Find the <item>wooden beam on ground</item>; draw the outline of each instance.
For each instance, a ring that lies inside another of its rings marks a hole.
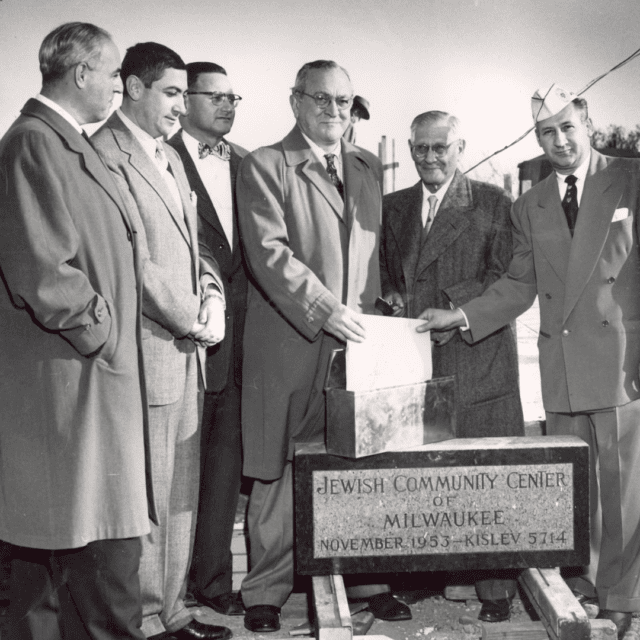
[[[589,640],[591,636],[591,626],[584,610],[562,578],[557,569],[530,569],[523,570],[519,577],[519,581],[545,627],[552,640]]]
[[[449,585],[445,587],[444,594],[445,599],[455,601],[464,601],[478,599],[475,585]]]
[[[545,626],[541,621],[527,621],[526,622],[482,623],[482,640],[548,640],[549,636]]]
[[[342,576],[338,575],[330,576],[313,576],[312,581],[313,599],[316,615],[317,632],[316,636],[318,640],[352,640],[352,627],[351,618]]]
[[[590,640],[617,640],[617,630],[615,624],[611,620],[603,619],[590,619],[589,621],[591,632]]]

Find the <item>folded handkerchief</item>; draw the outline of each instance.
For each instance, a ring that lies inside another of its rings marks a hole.
[[[625,219],[629,216],[629,209],[627,208],[619,208],[615,210],[612,220],[612,222],[614,222]]]

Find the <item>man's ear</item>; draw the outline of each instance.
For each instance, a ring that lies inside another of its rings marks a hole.
[[[534,126],[535,135],[539,146],[542,147],[540,139],[539,130],[537,123]]]
[[[459,141],[460,147],[459,146],[460,152],[459,150],[460,154],[463,154],[466,148],[466,140],[462,139]]]
[[[590,137],[594,134],[594,129],[592,121],[590,117],[588,119],[587,117],[585,124],[587,128],[588,133]]]
[[[74,71],[74,79],[75,83],[78,88],[82,88],[87,84],[88,73],[90,70],[89,66],[87,62],[80,62],[75,66]]]
[[[140,78],[134,75],[131,75],[126,78],[126,85],[127,93],[128,97],[135,101],[138,101],[142,95],[144,88],[144,86]]]
[[[296,95],[292,93],[289,99],[292,110],[296,119],[297,119],[299,110],[298,111],[297,99]]]

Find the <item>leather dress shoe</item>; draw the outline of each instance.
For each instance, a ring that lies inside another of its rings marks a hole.
[[[265,633],[278,631],[280,628],[280,608],[272,605],[255,605],[247,608],[244,619],[244,625],[246,629],[255,633]]]
[[[197,596],[197,600],[199,604],[209,607],[218,613],[228,616],[242,616],[246,611],[239,592],[221,594],[212,598],[207,598],[203,596]]]
[[[226,627],[201,623],[197,620],[193,619],[184,627],[171,633],[179,640],[226,640],[232,637],[232,631]]]
[[[631,612],[621,612],[604,609],[597,614],[597,619],[607,619],[612,621],[616,626],[618,640],[622,640],[622,639],[631,626],[632,616]]]
[[[375,618],[387,621],[400,621],[412,619],[411,609],[405,604],[397,600],[388,592],[384,592],[373,596],[367,599],[368,605],[367,609],[373,614]]]
[[[511,611],[511,601],[508,599],[500,599],[496,600],[483,600],[481,609],[477,619],[486,622],[500,622],[509,620]]]

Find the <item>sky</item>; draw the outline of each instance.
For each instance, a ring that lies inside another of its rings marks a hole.
[[[381,135],[395,141],[397,162],[396,188],[410,187],[418,178],[408,152],[409,124],[415,115],[433,108],[452,112],[462,119],[467,146],[463,169],[509,143],[531,126],[530,97],[534,90],[554,83],[576,92],[640,47],[640,2],[634,0],[342,0],[311,2],[303,0],[236,0],[232,2],[147,0],[0,0],[0,133],[7,129],[26,100],[40,91],[37,52],[44,35],[61,23],[76,20],[92,22],[110,31],[121,53],[138,41],[156,41],[175,49],[185,61],[212,60],[226,68],[235,92],[243,96],[229,139],[251,150],[282,139],[295,123],[287,100],[297,71],[303,63],[316,59],[333,59],[348,70],[356,93],[369,99],[372,119],[358,124],[358,144],[376,153]],[[586,93],[594,126],[603,128],[612,123],[631,128],[640,122],[640,58],[614,73]],[[532,134],[525,140],[473,175],[485,179],[491,172],[516,174],[518,163],[541,153]]]

